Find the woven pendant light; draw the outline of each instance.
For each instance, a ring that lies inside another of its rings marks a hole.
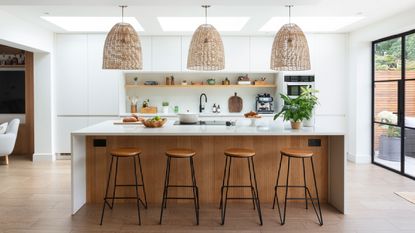
[[[225,66],[225,62],[223,42],[219,33],[213,25],[207,24],[207,11],[208,5],[204,5],[201,7],[205,8],[205,24],[200,25],[196,30],[193,35],[189,49],[187,65],[187,69],[191,70],[210,71],[219,70],[223,70]]]
[[[282,26],[282,27],[275,36],[272,48],[271,59],[271,63],[270,67],[272,70],[283,71],[296,71],[309,70],[311,69],[310,60],[309,50],[307,40],[303,32],[299,26],[295,24],[291,23],[291,9],[292,5],[288,5],[289,11],[289,23]]]
[[[126,23],[122,21],[123,22],[115,24],[106,37],[103,54],[103,69],[135,70],[142,70],[142,53],[140,40],[138,35],[134,28],[130,24]],[[122,20],[124,16],[124,8],[127,6],[120,6],[122,9]]]

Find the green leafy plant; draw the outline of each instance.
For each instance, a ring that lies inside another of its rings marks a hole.
[[[164,107],[169,106],[169,102],[165,101],[163,102],[162,103],[163,108]]]
[[[284,106],[282,107],[281,111],[274,116],[274,121],[282,114],[284,121],[300,122],[306,119],[309,120],[312,116],[312,111],[318,103],[318,98],[313,94],[318,92],[317,90],[310,88],[301,87],[301,93],[298,97],[294,98],[290,98],[290,97],[284,94],[280,94],[280,95],[284,102]]]

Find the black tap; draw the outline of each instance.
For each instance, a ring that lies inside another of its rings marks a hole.
[[[202,113],[205,108],[203,104],[202,106],[202,98],[204,95],[205,99],[205,103],[207,103],[207,97],[205,93],[202,93],[200,96],[199,108],[199,112]]]

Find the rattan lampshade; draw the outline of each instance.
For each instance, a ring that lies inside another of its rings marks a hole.
[[[225,66],[224,49],[222,40],[218,32],[212,25],[208,24],[204,24],[199,26],[193,35],[189,50],[188,56],[187,67],[190,70],[201,70],[206,71],[223,70]]]
[[[219,33],[213,25],[207,24],[207,9],[211,6],[205,5],[201,6],[205,9],[205,24],[200,25],[196,30],[193,35],[191,43],[189,49],[187,65],[187,69],[191,70],[212,71],[219,70],[223,70],[225,66],[225,62],[223,42]]]
[[[282,27],[275,36],[272,48],[270,68],[274,70],[281,71],[294,71],[309,70],[311,69],[310,60],[309,49],[306,37],[301,29],[297,24],[289,23],[282,26]],[[291,10],[292,6],[289,6]]]
[[[109,69],[132,70],[142,70],[142,53],[140,40],[138,35],[134,28],[130,24],[122,22],[123,23],[118,23],[112,27],[106,38],[104,47],[103,56],[103,69]],[[124,8],[126,6],[120,6]]]

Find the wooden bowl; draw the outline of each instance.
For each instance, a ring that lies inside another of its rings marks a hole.
[[[159,121],[151,121],[150,119],[143,121],[144,126],[150,128],[157,128],[161,127],[167,122],[167,118],[163,118]]]

